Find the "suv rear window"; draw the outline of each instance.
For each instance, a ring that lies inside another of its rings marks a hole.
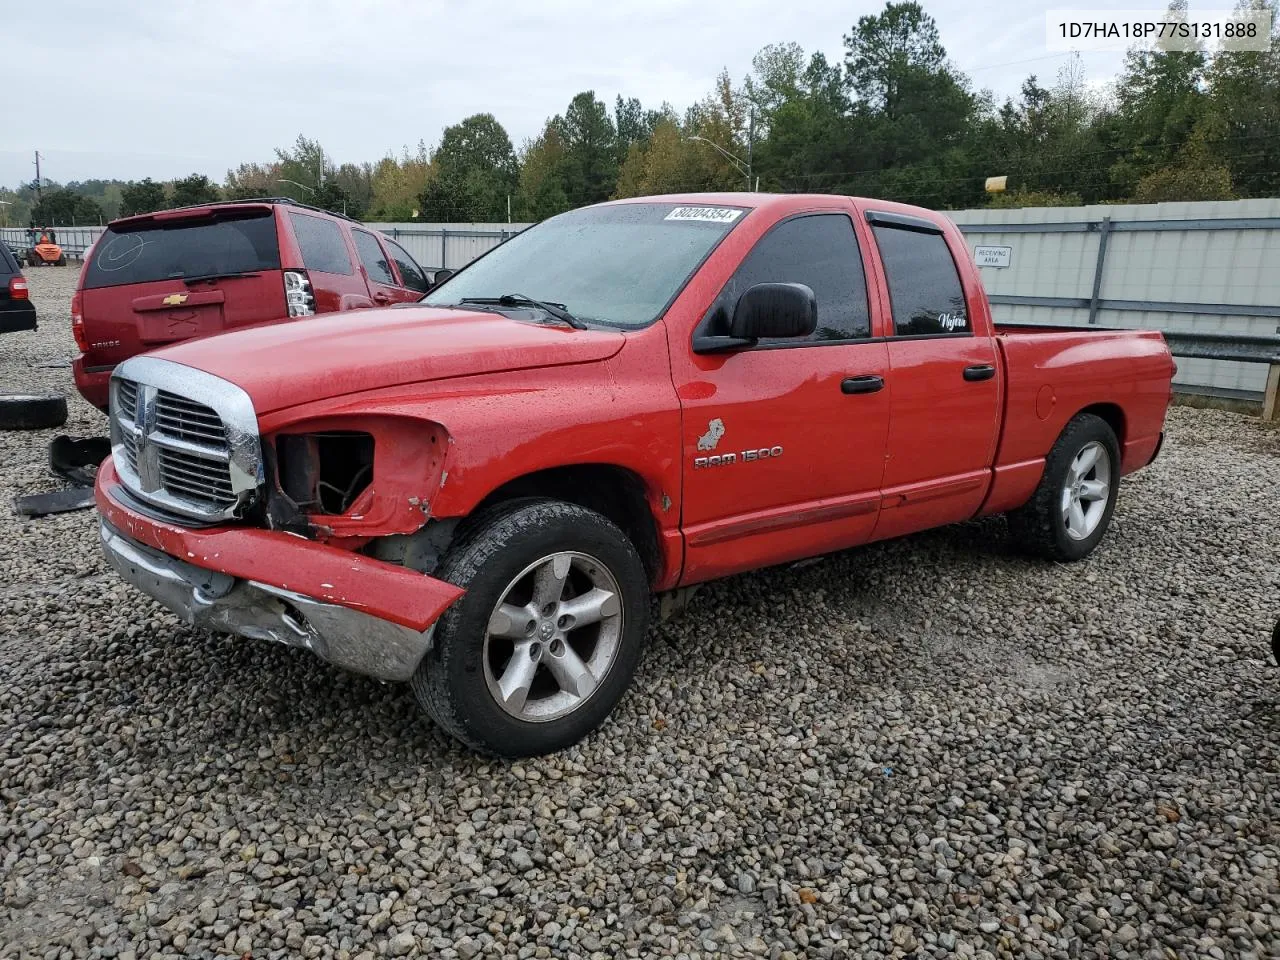
[[[340,227],[333,221],[304,214],[291,213],[290,217],[296,238],[303,257],[304,265],[309,271],[348,275],[354,272]]]
[[[88,289],[181,278],[276,270],[280,268],[275,219],[271,210],[230,211],[212,220],[205,218],[109,227],[95,246],[84,276],[84,287]]]

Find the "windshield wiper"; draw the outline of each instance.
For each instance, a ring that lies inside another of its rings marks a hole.
[[[255,277],[260,276],[260,272],[229,271],[189,277],[185,276],[180,277],[183,281],[186,285],[223,279]],[[175,277],[171,279],[178,279],[179,277]]]
[[[565,305],[560,303],[540,301],[520,294],[506,294],[495,298],[462,298],[461,303],[471,303],[484,305],[517,306],[525,305],[537,308],[576,329],[588,329],[587,324],[565,309]]]

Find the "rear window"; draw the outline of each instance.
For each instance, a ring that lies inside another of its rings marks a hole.
[[[276,270],[280,268],[275,219],[270,210],[220,216],[214,220],[203,219],[108,228],[94,247],[84,275],[84,287],[89,289],[173,279]]]
[[[339,226],[333,221],[303,214],[291,213],[290,217],[303,259],[305,267],[310,271],[347,275],[353,275],[353,267]]]
[[[885,226],[875,226],[873,231],[882,259],[890,293],[895,332],[899,336],[923,336],[969,333],[970,327],[966,302],[957,269],[945,240],[941,235]]]

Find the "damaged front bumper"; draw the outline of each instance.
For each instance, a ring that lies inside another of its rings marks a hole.
[[[189,530],[149,518],[128,509],[110,495],[119,482],[108,460],[99,471],[96,491],[103,551],[113,568],[125,579],[195,626],[305,648],[331,663],[384,681],[409,680],[429,646],[434,621],[464,592],[457,587],[407,569],[285,533],[238,527]]]

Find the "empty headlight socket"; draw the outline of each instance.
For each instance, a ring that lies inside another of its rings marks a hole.
[[[305,516],[339,516],[345,514],[373,480],[374,456],[374,439],[371,434],[359,431],[326,431],[306,434],[281,434],[276,439],[272,466],[273,480],[269,485],[274,496],[268,497],[268,518],[277,529],[289,529],[299,524],[306,527]]]

